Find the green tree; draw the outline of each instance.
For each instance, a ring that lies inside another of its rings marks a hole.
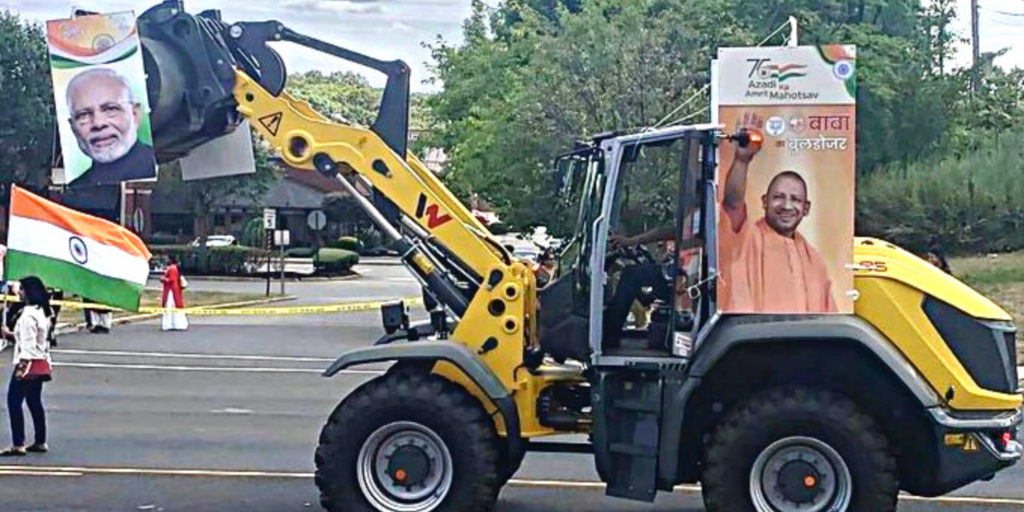
[[[267,144],[253,135],[253,140],[256,172],[252,174],[183,181],[179,161],[161,166],[159,176],[160,185],[168,194],[178,198],[186,204],[196,223],[196,233],[201,239],[201,250],[205,249],[205,240],[209,233],[210,218],[215,206],[231,198],[240,199],[248,203],[260,205],[267,191],[282,178],[282,173]]]
[[[496,206],[502,217],[519,228],[568,217],[554,209],[552,176],[545,170],[554,156],[572,147],[573,142],[607,130],[640,128],[694,114],[689,121],[707,120],[707,110],[685,110],[665,119],[677,105],[696,94],[704,96],[692,105],[706,104],[707,70],[717,47],[743,43],[752,36],[729,13],[732,2],[666,0],[660,1],[592,0],[584,3],[578,13],[559,7],[555,20],[524,5],[510,3],[490,16],[482,3],[475,1],[473,14],[464,25],[465,44],[458,48],[439,42],[432,47],[436,73],[446,88],[429,102],[439,125],[434,142],[447,148],[451,158],[445,177],[462,198],[475,191]],[[508,37],[493,37],[494,27],[510,26],[507,18],[513,15],[522,20],[512,24]],[[556,232],[565,226],[551,226]]]
[[[548,0],[507,0],[492,10],[478,0],[463,27],[464,43],[456,47],[439,40],[431,46],[435,74],[445,89],[428,100],[437,127],[431,142],[446,149],[451,158],[445,179],[461,198],[477,192],[497,207],[505,220],[522,227],[541,220],[557,219],[544,170],[553,155],[572,147],[573,142],[607,130],[634,130],[652,125],[708,84],[708,62],[721,46],[753,46],[793,15],[800,21],[800,44],[849,43],[858,45],[858,168],[862,175],[893,163],[905,165],[953,147],[962,147],[966,133],[1003,128],[1017,118],[1021,86],[1014,73],[986,70],[986,86],[976,96],[967,95],[965,73],[948,70],[957,40],[952,30],[953,0],[937,0],[924,6],[920,0],[638,0],[587,0],[579,2]],[[667,121],[706,121],[707,94],[699,94],[691,104]],[[768,44],[782,44],[781,35]]]
[[[371,125],[376,117],[383,91],[371,86],[364,76],[356,73],[339,71],[326,74],[314,70],[289,76],[287,90],[299,98],[309,103],[314,109],[335,121],[365,127]],[[425,128],[429,125],[429,114],[426,110],[425,95],[421,93],[414,93],[410,99],[410,129]]]
[[[48,52],[43,31],[40,26],[23,22],[19,19],[18,15],[5,10],[0,15],[0,97],[4,98],[4,121],[0,128],[0,182],[42,186],[48,183],[53,156],[55,128],[52,84],[48,64]]]

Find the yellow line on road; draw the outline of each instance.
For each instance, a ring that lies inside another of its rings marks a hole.
[[[423,304],[423,299],[418,297],[405,297],[401,298],[320,305],[281,307],[265,307],[255,308],[233,307],[229,304],[225,305],[199,306],[181,309],[170,309],[154,307],[142,307],[136,312],[146,314],[160,314],[170,312],[183,312],[189,315],[208,316],[267,316],[324,314],[378,310],[385,304],[403,301],[406,306],[414,306]],[[82,309],[89,308],[94,310],[125,311],[118,308],[92,303],[85,303],[74,301],[51,301],[51,304],[71,309]],[[8,297],[10,302],[18,301],[16,297]]]
[[[184,469],[126,468],[108,467],[69,467],[24,465],[26,466],[0,466],[0,475],[16,472],[27,472],[40,476],[123,475],[146,476],[180,476],[203,477],[312,479],[315,474],[308,472],[285,472],[238,470]],[[1024,506],[1024,499],[952,496],[929,498],[900,494],[900,500],[943,504],[999,505]],[[589,481],[530,479],[510,479],[507,485],[522,487],[599,490],[605,488],[605,483]],[[680,485],[675,487],[675,493],[700,493],[700,485]]]

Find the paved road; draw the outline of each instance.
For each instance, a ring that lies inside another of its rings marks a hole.
[[[420,295],[420,289],[416,280],[401,265],[389,264],[361,265],[355,268],[359,275],[351,279],[331,280],[310,279],[298,280],[288,279],[285,284],[285,293],[296,296],[302,304],[315,304],[344,302]],[[190,290],[201,291],[222,291],[226,292],[263,294],[267,288],[264,280],[229,281],[211,280],[198,277],[194,278],[187,276],[189,280]],[[273,280],[271,287],[272,293],[278,293],[280,289],[280,280]],[[159,279],[152,278],[148,286],[159,290]]]
[[[55,355],[57,378],[46,388],[53,451],[46,455],[0,461],[0,511],[170,511],[279,512],[319,510],[316,490],[311,478],[313,449],[321,426],[340,398],[380,369],[348,372],[330,380],[318,374],[341,350],[365,344],[380,334],[376,312],[313,317],[193,317],[193,328],[187,333],[160,333],[155,322],[116,328],[112,335],[65,335]],[[661,498],[652,506],[604,498],[590,459],[580,455],[531,455],[513,483],[502,493],[499,510],[503,512],[641,511],[702,511],[698,487],[689,487]],[[1024,470],[1018,468],[938,502],[904,498],[901,511],[934,511],[1024,510]],[[402,269],[373,267],[363,280],[340,282],[298,284],[301,300],[345,299],[394,297],[417,292],[415,283],[399,281]],[[9,372],[6,352],[0,359],[0,376]]]

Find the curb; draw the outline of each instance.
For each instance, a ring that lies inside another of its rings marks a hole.
[[[216,309],[235,308],[268,304],[297,300],[296,296],[288,296],[229,303],[215,304],[201,307],[205,309]],[[112,319],[111,325],[124,325],[157,318],[161,317],[161,313],[148,313]],[[56,328],[55,336],[84,331],[87,324],[83,323],[72,324],[59,324]]]
[[[220,282],[266,283],[266,279],[262,277],[242,277],[220,276],[194,276],[190,278],[191,281]],[[286,278],[286,283],[315,282],[324,282],[347,281],[364,277],[356,271],[353,271],[351,275],[335,277],[320,277]],[[273,277],[271,280],[272,285],[281,283],[279,277]]]
[[[368,260],[364,259],[360,259],[359,263],[356,264],[356,266],[362,265],[369,266],[400,266],[404,265],[402,259],[398,257],[388,258],[372,259]]]

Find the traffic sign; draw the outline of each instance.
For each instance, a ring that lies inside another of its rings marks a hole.
[[[276,210],[272,208],[265,208],[263,211],[263,221],[264,229],[269,230],[276,230]]]
[[[290,230],[274,230],[274,241],[275,245],[283,247],[290,245]]]
[[[319,210],[314,210],[308,214],[307,219],[307,223],[310,228],[315,231],[319,231],[323,229],[326,225],[326,216],[323,211]]]
[[[142,233],[145,228],[145,217],[142,208],[136,208],[132,215],[131,219],[132,227],[137,233]]]

